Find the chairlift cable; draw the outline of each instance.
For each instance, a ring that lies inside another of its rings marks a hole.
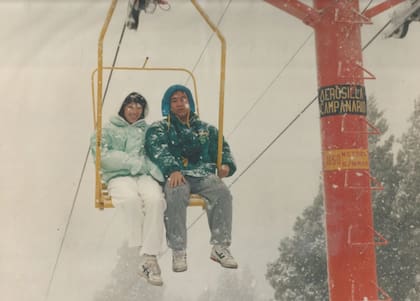
[[[65,228],[64,229],[64,233],[62,238],[60,244],[58,252],[49,281],[45,298],[45,301],[47,301],[49,297],[51,288],[58,264],[59,260],[61,256],[64,244],[68,231],[73,213],[80,189],[83,177],[85,173],[90,151],[90,146],[89,146],[86,153],[80,176],[76,190],[73,199],[72,204]],[[102,103],[104,103],[106,97],[110,82],[119,52],[120,46],[122,42],[126,27],[125,22],[122,30],[117,48],[113,61],[112,68],[109,74],[106,87],[104,93],[102,100]]]
[[[366,49],[379,35],[380,34],[382,33],[391,22],[391,20],[389,20],[373,37],[368,41],[362,49],[362,51]]]
[[[83,177],[86,167],[90,150],[88,149],[82,169],[76,190],[72,203],[72,204],[69,215],[67,219],[67,222],[64,229],[64,233],[60,243],[59,249],[53,268],[51,277],[48,284],[45,300],[48,300],[52,284],[58,264],[63,248],[66,236],[67,235],[73,213],[74,211],[75,205],[81,185]]]
[[[291,63],[313,35],[313,32],[311,32],[294,53],[286,63],[263,91],[259,97],[257,97],[257,98],[248,110],[241,118],[228,135],[229,138],[236,130],[245,119],[259,102],[263,99],[265,95],[278,79]]]
[[[108,91],[109,86],[113,73],[114,68],[116,64],[117,59],[122,42],[125,32],[126,26],[125,21],[123,27],[118,44],[114,57],[111,70],[110,71],[107,82],[104,92],[103,96],[102,103],[103,104]]]
[[[233,184],[237,182],[242,175],[249,170],[250,167],[256,163],[256,161],[260,159],[265,152],[286,132],[295,122],[318,98],[318,96],[316,96],[294,117],[278,135],[260,152],[247,166],[231,183],[229,187],[233,186]]]
[[[233,186],[246,171],[248,171],[251,166],[255,164],[258,159],[282,136],[291,126],[318,98],[318,96],[315,96],[298,114],[294,117],[278,135],[259,153],[246,167],[231,183],[229,187]],[[364,51],[379,35],[390,23],[391,22],[387,22],[367,43],[363,46],[362,51]]]
[[[196,62],[193,67],[191,71],[194,73],[206,51],[215,33],[214,30],[208,39]],[[229,0],[229,1],[224,10],[217,23],[217,27],[219,27],[232,1],[233,0]],[[192,76],[188,76],[185,82],[185,85],[187,85],[191,77]]]
[[[362,11],[362,14],[369,8],[373,1],[374,0],[370,0]]]
[[[299,47],[296,51],[281,69],[273,79],[262,93],[251,106],[247,112],[245,113],[227,136],[228,137],[230,137],[236,130],[257,104],[260,102],[268,91],[274,84],[285,70],[295,58],[302,49],[313,35],[313,31],[312,31]],[[362,11],[363,14],[369,7],[373,1],[374,0],[370,0],[369,2]]]

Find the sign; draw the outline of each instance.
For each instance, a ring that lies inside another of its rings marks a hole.
[[[320,117],[335,115],[352,114],[363,115],[367,115],[367,108],[365,87],[360,85],[334,85],[332,86],[321,87],[318,92],[318,99],[319,103]]]
[[[354,169],[369,169],[368,149],[338,149],[336,150],[329,150],[323,152],[323,170],[326,171],[349,170]]]

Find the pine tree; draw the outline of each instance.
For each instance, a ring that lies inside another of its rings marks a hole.
[[[388,125],[385,119],[383,119],[383,111],[379,111],[375,99],[370,99],[369,114],[369,118],[382,135],[369,135],[369,148],[370,166],[372,175],[382,184],[383,190],[374,191],[372,195],[373,200],[372,205],[375,230],[383,235],[388,241],[387,245],[376,247],[376,254],[378,285],[384,289],[388,294],[394,297],[394,300],[402,300],[393,296],[399,295],[396,283],[399,275],[398,268],[394,266],[395,248],[390,240],[394,234],[398,230],[392,222],[392,207],[394,202],[400,179],[394,165],[394,155],[392,151],[395,139],[393,135],[384,140],[384,136],[388,130]],[[380,143],[383,138],[384,142]]]
[[[401,178],[392,209],[392,223],[398,230],[392,238],[393,245],[396,251],[394,261],[394,265],[397,270],[398,267],[399,278],[395,285],[398,287],[400,300],[405,300],[406,294],[410,291],[412,301],[414,290],[417,286],[417,300],[420,300],[418,279],[420,276],[420,260],[419,256],[420,244],[420,99],[415,102],[415,109],[410,119],[410,125],[408,131],[401,137],[401,149],[398,153],[397,158],[397,172]]]
[[[291,238],[287,237],[281,240],[279,248],[280,257],[275,261],[268,264],[266,277],[275,291],[275,299],[285,301],[321,301],[328,300],[328,294],[327,271],[323,200],[322,193],[319,192],[312,205],[305,209],[301,217],[297,218],[293,229],[295,234]],[[394,183],[397,174],[393,171],[393,156],[392,149],[395,137],[384,138],[389,126],[383,116],[383,112],[378,110],[375,99],[371,96],[368,103],[368,117],[370,124],[379,129],[380,135],[373,135],[369,136],[370,164],[372,175],[384,185],[385,189],[373,195],[374,199],[373,204],[375,226],[378,231],[386,234],[390,231],[388,223],[392,205],[391,201],[395,195],[397,187]],[[389,248],[378,255],[378,262],[383,262],[383,258],[387,256]],[[378,274],[385,274],[385,269]]]
[[[126,241],[117,252],[119,259],[112,273],[112,281],[101,291],[97,293],[94,300],[97,301],[136,301],[140,300],[145,301],[156,301],[163,300],[164,288],[152,286],[139,276],[138,271],[140,260],[137,248],[129,248]]]
[[[291,238],[286,238],[281,240],[279,250],[280,256],[274,263],[269,263],[266,277],[269,281],[271,286],[275,289],[275,300],[290,301],[323,301],[328,299],[327,269],[323,220],[324,215],[322,194],[320,192],[312,205],[305,209],[301,217],[298,217],[293,228],[295,235]]]

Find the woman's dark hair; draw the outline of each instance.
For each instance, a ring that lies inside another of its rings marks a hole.
[[[147,114],[148,110],[148,105],[146,99],[140,94],[136,92],[131,92],[124,100],[118,113],[118,115],[125,119],[124,114],[124,110],[127,105],[131,103],[137,103],[141,105],[143,109],[140,119],[144,119]]]

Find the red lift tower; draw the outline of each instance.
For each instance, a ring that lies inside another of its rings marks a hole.
[[[370,18],[399,3],[404,0],[386,0],[361,13],[358,0],[313,0],[313,8],[297,0],[264,0],[298,18],[315,29],[316,51],[318,74],[318,98],[320,115],[322,147],[324,202],[325,208],[329,294],[329,301],[374,301],[391,299],[377,284],[375,246],[384,242],[383,238],[374,231],[371,197],[373,179],[370,173],[368,153],[368,136],[370,126],[366,119],[367,103],[364,82],[365,78],[373,78],[371,74],[364,69],[362,61],[361,28],[362,24],[370,24]]]

